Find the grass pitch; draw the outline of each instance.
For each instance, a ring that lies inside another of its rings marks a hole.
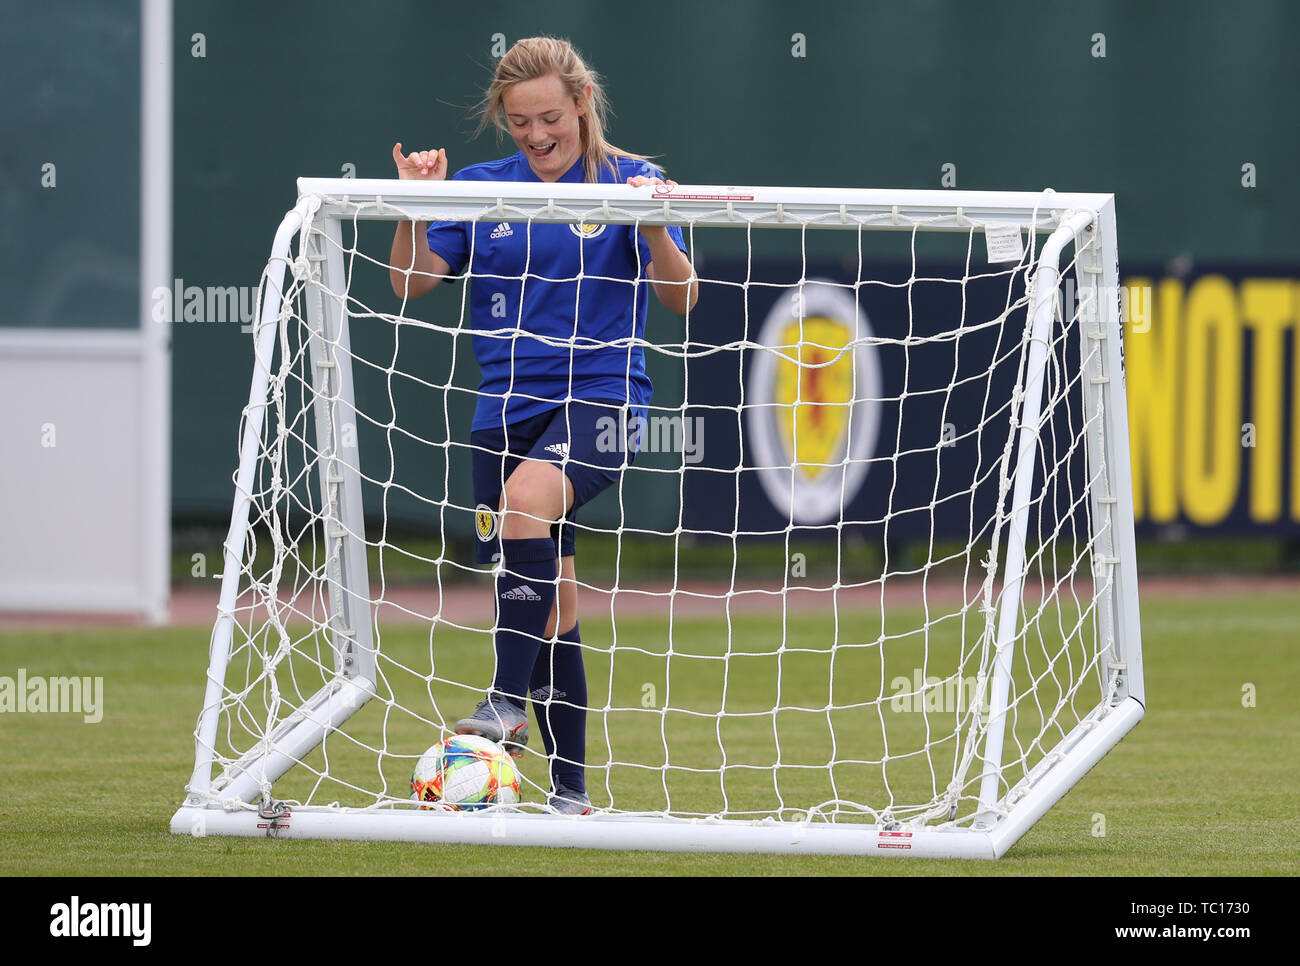
[[[0,632],[0,674],[103,676],[105,709],[101,723],[87,724],[76,714],[1,713],[0,873],[8,875],[445,874],[492,875],[507,866],[517,874],[807,874],[1220,875],[1297,874],[1300,825],[1294,804],[1300,791],[1300,704],[1299,601],[1282,593],[1144,599],[1142,607],[1148,712],[1145,720],[998,863],[817,857],[705,855],[183,837],[166,830],[192,766],[192,737],[207,659],[208,629],[88,629]],[[719,693],[706,671],[694,692],[684,690],[697,673],[674,678],[655,655],[645,655],[640,666],[613,673],[589,662],[594,699],[620,704],[622,691],[651,681],[678,690],[671,705],[706,712],[706,695]],[[424,742],[421,722],[390,720],[385,734],[390,754],[371,784],[390,782],[394,792]],[[773,678],[756,655],[753,674],[728,681],[729,711],[772,706]],[[713,733],[692,737],[702,720],[686,716],[673,740],[674,754],[695,755],[701,767],[715,767]],[[715,623],[677,621],[673,648],[707,655],[720,633]],[[428,644],[426,630],[392,630],[391,646],[416,653]],[[467,663],[483,664],[482,643],[469,636],[446,647]],[[807,715],[780,732],[782,747],[799,753],[798,729],[824,727]],[[823,673],[814,656],[782,669],[789,684]],[[616,770],[595,769],[592,798],[620,790]],[[592,764],[605,761],[605,727],[620,728],[617,718],[594,729],[589,742]],[[610,639],[610,627],[584,618],[584,641]],[[763,620],[734,626],[737,639],[761,634]],[[666,630],[649,620],[635,628],[649,641]],[[526,777],[544,782],[537,760],[523,759]],[[727,795],[734,805],[751,792],[743,779]],[[757,747],[754,761],[767,760],[772,748]],[[674,804],[691,790],[672,789]]]

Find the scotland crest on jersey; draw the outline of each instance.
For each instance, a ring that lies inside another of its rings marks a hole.
[[[457,274],[470,273],[469,309],[475,355],[482,374],[472,429],[487,429],[528,419],[572,399],[625,401],[639,407],[649,403],[653,387],[646,373],[643,345],[648,297],[646,269],[651,262],[649,246],[635,226],[597,223],[512,222],[435,222],[428,227],[428,245]],[[457,170],[453,180],[538,182],[525,157],[520,152],[510,157]],[[615,171],[601,169],[601,182],[622,184],[628,177],[655,173],[646,162],[619,157]],[[580,158],[559,181],[582,183],[585,175]],[[680,227],[669,226],[669,234],[680,250],[687,250]]]

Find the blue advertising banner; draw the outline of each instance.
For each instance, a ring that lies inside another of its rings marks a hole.
[[[858,285],[841,262],[808,263],[799,287],[799,266],[710,260],[707,277],[718,282],[702,295],[686,349],[686,422],[694,428],[694,446],[684,460],[682,526],[699,534],[784,534],[799,538],[854,530],[868,540],[981,540],[998,497],[1000,463],[1008,443],[1025,320],[1024,307],[1008,312],[1024,291],[1023,273],[987,269],[962,281],[961,265],[864,264]],[[1135,518],[1140,534],[1174,524],[1194,530],[1249,533],[1300,532],[1296,317],[1300,284],[1288,274],[1232,269],[1175,277],[1137,268],[1123,279]],[[1044,391],[1059,404],[1045,430],[1035,485],[1062,525],[1084,531],[1084,447],[1078,440],[1083,423],[1077,325],[1055,331]],[[1075,289],[1067,276],[1066,301]]]

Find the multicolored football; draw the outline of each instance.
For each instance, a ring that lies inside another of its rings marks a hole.
[[[459,810],[474,810],[497,804],[506,805],[518,803],[521,797],[521,777],[513,758],[497,743],[477,735],[453,735],[430,747],[416,764],[411,777],[412,798],[422,803],[422,807],[446,806]]]

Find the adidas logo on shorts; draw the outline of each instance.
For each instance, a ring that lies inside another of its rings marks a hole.
[[[567,459],[569,451],[569,444],[564,442],[550,444],[544,447],[545,451],[558,455],[562,459]]]
[[[529,585],[523,584],[504,592],[500,595],[501,599],[515,600],[541,601],[541,596],[534,591]]]
[[[496,227],[490,234],[490,239],[498,239],[513,236],[512,226],[508,223],[499,223]]]

